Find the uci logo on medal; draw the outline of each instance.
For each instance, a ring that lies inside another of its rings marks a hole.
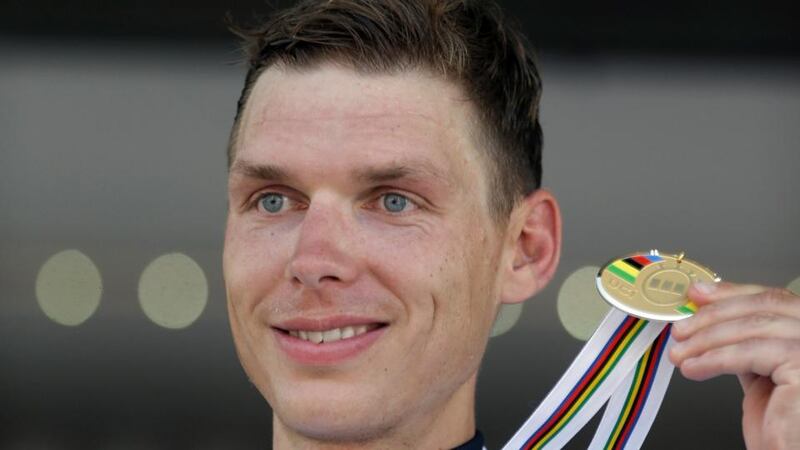
[[[675,269],[657,270],[644,280],[642,291],[643,295],[647,300],[655,305],[662,306],[674,306],[684,303],[687,290],[691,281],[689,276],[680,270]]]

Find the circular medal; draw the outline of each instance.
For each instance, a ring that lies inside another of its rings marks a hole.
[[[677,255],[661,254],[655,249],[648,252],[641,252],[614,259],[600,269],[596,281],[599,292],[606,301],[616,308],[638,318],[649,320],[672,322],[691,316],[697,309],[696,305],[688,299],[687,294],[690,284],[696,281],[713,282],[720,281],[719,277],[711,270],[693,261],[684,258],[683,252]]]

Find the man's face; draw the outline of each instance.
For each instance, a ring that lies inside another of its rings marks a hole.
[[[269,68],[256,83],[243,116],[237,152],[229,177],[229,211],[225,242],[224,267],[230,319],[236,346],[245,371],[273,408],[280,425],[311,437],[326,439],[361,439],[420,426],[453,404],[454,398],[468,398],[497,308],[498,267],[504,238],[490,215],[487,171],[470,134],[477,126],[460,89],[450,83],[418,72],[365,76],[346,69],[325,65],[300,72]]]

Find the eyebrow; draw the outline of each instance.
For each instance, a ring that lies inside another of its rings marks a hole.
[[[395,163],[383,166],[365,168],[354,171],[354,177],[359,181],[363,183],[377,184],[406,178],[422,180],[431,179],[448,182],[449,178],[445,176],[443,172],[427,161],[415,161],[409,162]]]
[[[276,165],[270,164],[256,164],[245,161],[239,160],[232,165],[230,172],[240,174],[246,177],[267,180],[271,180],[281,182],[288,180],[290,177],[289,173],[284,169]]]
[[[428,161],[408,161],[392,163],[386,165],[355,169],[352,174],[357,181],[367,184],[376,184],[403,179],[428,180],[435,180],[450,184],[450,178]],[[273,164],[257,164],[246,161],[239,160],[232,165],[231,172],[251,178],[281,182],[285,182],[291,179],[292,175],[288,170]]]

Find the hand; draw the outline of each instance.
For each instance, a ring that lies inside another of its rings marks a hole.
[[[774,289],[761,286],[726,283],[709,284],[697,283],[690,288],[688,296],[700,307],[694,316],[675,323],[672,332],[676,342],[669,356],[686,378],[700,381],[724,374],[737,374],[744,392],[742,424],[745,442],[749,450],[800,449],[800,297],[784,289]]]

